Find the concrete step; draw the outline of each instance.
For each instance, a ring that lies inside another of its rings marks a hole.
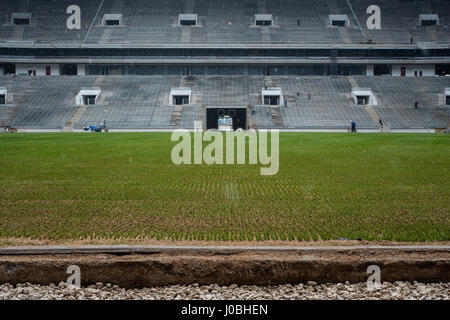
[[[181,105],[176,105],[172,114],[171,122],[171,126],[178,126],[180,125],[183,113],[183,106]]]
[[[270,109],[274,125],[278,127],[278,126],[282,126],[282,121],[280,111],[278,106],[271,106]]]
[[[372,106],[365,106],[365,109],[371,118],[378,127],[379,125],[379,121],[380,117],[379,116]],[[383,132],[389,132],[390,130],[386,123],[384,121],[383,126]]]
[[[72,119],[68,122],[66,124],[63,130],[65,132],[72,132],[73,130],[72,125],[80,120],[87,109],[89,107],[85,106],[80,106],[73,116],[72,115]]]

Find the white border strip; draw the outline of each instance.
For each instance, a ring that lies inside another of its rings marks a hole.
[[[263,129],[266,130],[277,129],[281,132],[314,133],[348,133],[350,129],[340,128],[289,128],[283,127],[285,128],[258,128],[255,130],[259,130]],[[173,132],[175,129],[168,128],[164,129],[151,129],[139,128],[121,129],[109,128],[109,132],[120,133],[147,132]],[[432,134],[440,132],[435,129],[429,128],[431,129],[410,129],[407,128],[403,129],[390,129],[390,133],[407,133],[428,134]],[[55,129],[17,128],[18,132],[25,133],[63,133],[63,129]],[[384,134],[379,132],[379,129],[375,128],[371,129],[357,128],[358,133],[377,133]],[[71,132],[76,133],[88,133],[93,134],[93,133],[84,131],[83,129],[75,129]],[[194,129],[186,129],[191,132],[194,132]]]

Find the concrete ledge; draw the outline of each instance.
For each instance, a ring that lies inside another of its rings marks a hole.
[[[330,251],[332,252],[362,250],[377,251],[396,251],[400,252],[411,251],[418,251],[423,252],[430,251],[440,251],[450,253],[450,246],[434,246],[430,245],[416,246],[383,246],[379,245],[365,246],[185,246],[129,245],[85,245],[83,246],[28,246],[0,247],[0,255],[31,255],[54,254],[96,254],[100,253],[109,254],[147,254],[177,252],[190,253],[202,253],[207,252],[220,253],[224,252],[237,253],[248,252],[246,253],[257,252],[294,252],[301,253]]]
[[[320,283],[355,282],[365,282],[369,276],[366,272],[369,265],[376,265],[380,267],[382,281],[418,281],[426,283],[437,282],[450,282],[450,247],[423,247],[279,247],[169,247],[92,246],[88,247],[47,247],[35,248],[34,253],[32,247],[3,248],[0,252],[0,283],[9,283],[13,284],[26,282],[42,284],[65,282],[69,275],[65,272],[70,265],[80,266],[82,286],[99,282],[116,284],[124,288],[163,286],[177,284],[210,284],[229,285],[235,283],[239,285],[268,285],[304,283],[314,281]]]

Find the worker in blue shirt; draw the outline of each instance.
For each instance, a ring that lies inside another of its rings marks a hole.
[[[356,123],[353,119],[351,122],[351,132],[356,132]]]

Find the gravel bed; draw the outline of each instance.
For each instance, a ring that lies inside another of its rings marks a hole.
[[[0,285],[0,300],[87,300],[124,299],[167,300],[232,300],[236,299],[251,300],[286,300],[293,299],[297,300],[314,299],[377,299],[436,300],[450,300],[450,283],[438,283],[430,284],[402,282],[392,283],[385,282],[377,289],[369,290],[366,283],[350,284],[351,283],[327,284],[319,285],[313,282],[306,284],[272,286],[268,287],[254,286],[240,286],[234,285],[228,286],[210,285],[200,286],[196,284],[190,285],[178,285],[162,287],[135,289],[123,289],[116,285],[99,283],[95,285],[81,288],[69,288],[62,281],[59,285],[51,284],[47,286],[28,284],[19,284],[15,286],[8,284]]]

